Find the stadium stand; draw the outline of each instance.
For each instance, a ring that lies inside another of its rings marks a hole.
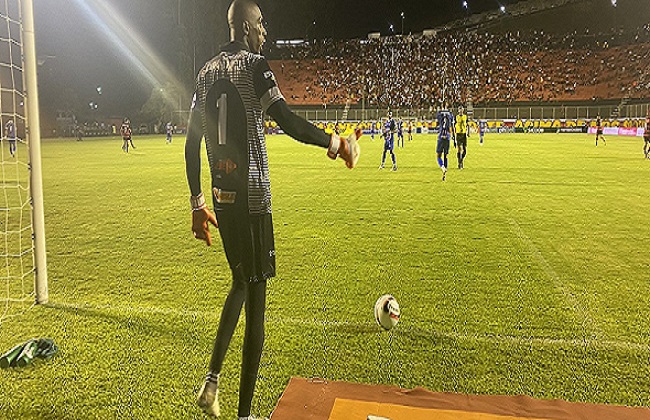
[[[269,62],[289,103],[296,105],[341,105],[347,103],[357,104],[363,101],[369,106],[419,108],[435,107],[442,102],[485,104],[500,103],[617,100],[623,99],[646,98],[650,95],[650,24],[633,30],[612,29],[607,32],[592,33],[588,31],[557,34],[538,31],[498,33],[480,29],[440,32],[435,36],[415,35],[338,41],[325,40],[279,49],[280,59]]]

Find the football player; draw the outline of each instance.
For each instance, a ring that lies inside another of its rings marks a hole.
[[[16,131],[14,121],[10,119],[5,125],[5,137],[8,141],[9,145],[9,151],[12,157],[14,157],[16,152]]]
[[[186,173],[190,191],[192,230],[195,238],[211,246],[210,223],[218,229],[232,279],[231,286],[222,308],[207,375],[198,395],[197,403],[206,414],[215,417],[220,415],[218,395],[220,373],[243,307],[246,319],[243,342],[239,395],[238,419],[250,420],[252,402],[264,341],[267,280],[275,276],[276,251],[274,245],[269,167],[263,124],[264,113],[271,116],[286,134],[304,143],[325,148],[330,159],[342,158],[349,169],[355,167],[359,154],[357,140],[361,133],[358,129],[346,139],[335,134],[329,135],[293,113],[287,105],[267,61],[260,53],[266,37],[262,14],[257,4],[251,0],[234,0],[228,11],[230,42],[222,46],[219,54],[206,63],[198,75],[191,109],[185,146]],[[201,144],[204,138],[207,151],[211,177],[210,195],[215,212],[210,211],[201,187]]]
[[[390,153],[393,165],[392,171],[397,171],[396,158],[393,150],[394,148],[394,137],[396,129],[396,122],[392,117],[392,113],[388,112],[388,117],[383,129],[384,143],[384,147],[381,164],[379,168],[380,170],[384,168],[386,156],[387,152]]]
[[[466,155],[467,143],[467,139],[469,136],[469,131],[467,115],[465,114],[462,105],[458,109],[458,114],[455,121],[455,125],[456,141],[457,149],[458,169],[464,169],[464,159]]]
[[[403,125],[403,121],[400,119],[397,123],[397,127],[398,147],[404,148],[404,142]]]
[[[167,144],[171,144],[172,143],[173,127],[172,123],[170,122],[169,121],[166,125],[166,142]]]
[[[487,128],[487,121],[483,120],[479,120],[478,125],[478,129],[480,140],[480,145],[483,145],[484,141],[484,135]]]
[[[436,151],[438,164],[442,171],[442,180],[445,181],[448,167],[448,155],[450,147],[450,141],[453,140],[455,146],[454,119],[453,114],[448,109],[444,103],[437,115],[438,138]]]
[[[596,129],[597,131],[595,141],[595,145],[598,146],[598,143],[599,139],[602,139],[603,144],[606,145],[606,140],[604,136],[603,135],[603,131],[602,120],[600,116],[601,115],[597,115],[596,125]]]
[[[648,112],[645,118],[645,130],[643,133],[643,155],[644,153],[646,159],[650,159],[650,109],[648,109]]]
[[[129,149],[129,141],[133,149],[135,149],[132,140],[132,131],[129,118],[125,118],[121,126],[120,131],[123,140],[123,144],[122,149],[124,152],[128,153]]]

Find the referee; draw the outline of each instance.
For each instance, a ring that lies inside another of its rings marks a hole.
[[[455,121],[456,141],[457,148],[458,168],[462,170],[464,167],[464,159],[466,155],[467,151],[467,139],[469,135],[468,119],[466,115],[462,106],[458,107],[458,114]]]
[[[357,131],[347,139],[327,134],[293,113],[287,106],[268,63],[260,53],[266,34],[260,9],[252,0],[234,0],[227,11],[231,42],[221,47],[221,52],[207,63],[198,75],[188,126],[185,149],[186,171],[191,194],[192,228],[195,238],[212,245],[208,222],[218,228],[232,275],[232,284],[222,310],[207,377],[199,393],[197,403],[207,415],[219,416],[218,390],[219,374],[243,305],[246,319],[239,393],[238,415],[240,419],[250,419],[251,406],[264,340],[264,320],[267,280],[276,274],[269,171],[263,126],[263,113],[270,115],[287,134],[301,142],[326,148],[328,157],[335,159],[340,156],[351,169],[358,159]],[[216,216],[207,207],[200,183],[200,157],[202,136],[205,140],[211,175],[213,204]]]

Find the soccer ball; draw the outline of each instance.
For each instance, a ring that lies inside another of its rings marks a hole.
[[[380,297],[376,302],[374,308],[375,319],[380,326],[385,330],[389,330],[396,326],[400,318],[400,309],[397,300],[391,295],[387,294]]]

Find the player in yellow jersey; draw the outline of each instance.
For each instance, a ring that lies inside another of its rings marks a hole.
[[[457,148],[458,168],[463,169],[463,164],[466,153],[467,143],[467,139],[469,136],[468,118],[464,111],[462,106],[458,108],[458,114],[455,120],[456,144]]]

